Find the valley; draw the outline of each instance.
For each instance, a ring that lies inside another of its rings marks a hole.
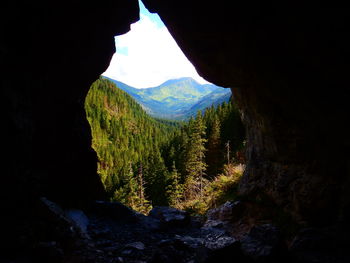
[[[191,116],[195,116],[198,110],[202,110],[213,105],[217,106],[222,103],[230,101],[231,94],[231,90],[227,89],[211,84],[200,84],[193,79],[188,77],[170,80],[167,81],[158,86],[145,89],[138,89],[116,80],[110,79],[112,78],[102,77],[116,84],[121,89],[125,91],[137,101],[143,108],[146,112],[152,116],[160,118],[179,120],[188,120]]]
[[[85,102],[86,115],[91,127],[92,137],[92,145],[98,156],[98,172],[110,200],[120,202],[139,212],[147,214],[153,206],[169,206],[197,213],[203,213],[215,203],[222,203],[233,197],[235,188],[239,177],[234,167],[241,162],[237,157],[244,144],[244,130],[238,111],[232,103],[224,101],[218,105],[205,103],[195,103],[201,99],[209,96],[219,103],[224,97],[222,89],[213,85],[202,86],[190,79],[173,80],[153,89],[136,90],[131,87],[101,77],[91,87]],[[138,96],[147,102],[146,98],[163,105],[159,110],[166,107],[169,112],[173,108],[187,108],[197,112],[187,116],[187,120],[180,121],[154,117],[147,113],[144,106],[139,104],[134,98]],[[219,189],[226,186],[233,191],[227,190],[228,196],[223,197]],[[190,89],[185,93],[187,85],[192,85]],[[176,94],[182,89],[182,97]],[[218,97],[213,96],[213,92],[219,93]],[[170,99],[171,95],[177,98]]]

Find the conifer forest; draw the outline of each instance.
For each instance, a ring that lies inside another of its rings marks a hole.
[[[209,107],[184,121],[165,120],[152,117],[128,94],[119,88],[111,81],[102,77],[93,83],[86,98],[85,105],[86,115],[91,127],[92,137],[92,146],[98,156],[98,172],[108,194],[111,200],[120,202],[139,212],[146,214],[152,207],[157,205],[170,206],[200,214],[234,196],[238,180],[241,175],[244,164],[244,158],[242,152],[245,142],[244,128],[241,122],[239,112],[232,101]]]

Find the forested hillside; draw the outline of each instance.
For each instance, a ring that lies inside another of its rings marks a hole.
[[[201,210],[201,206],[206,206],[205,201],[206,192],[220,176],[233,176],[233,160],[239,162],[237,152],[243,148],[244,133],[238,112],[231,103],[224,103],[216,107],[207,108],[204,112],[198,111],[196,117],[182,123],[158,119],[149,116],[135,100],[124,91],[117,88],[115,84],[105,78],[101,78],[92,85],[85,102],[86,114],[91,126],[93,140],[92,147],[96,150],[99,159],[98,172],[111,199],[121,202],[140,212],[147,213],[152,205],[169,205],[184,209]]]
[[[169,80],[156,87],[152,87],[144,89],[137,89],[117,80],[104,77],[114,83],[121,89],[125,91],[134,98],[137,102],[141,104],[144,110],[152,116],[170,119],[181,120],[188,120],[191,116],[195,116],[198,110],[203,110],[207,107],[210,107],[212,104],[217,105],[223,102],[228,102],[231,95],[231,90],[227,89],[211,84],[200,84],[190,77]]]

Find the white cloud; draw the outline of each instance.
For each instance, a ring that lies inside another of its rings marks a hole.
[[[102,74],[138,88],[143,88],[156,86],[169,79],[184,77],[191,77],[202,83],[208,83],[198,75],[195,69],[182,52],[170,34],[165,26],[160,27],[147,16],[141,14],[141,20],[131,26],[131,31],[124,35],[115,38],[117,51],[112,58],[109,68]]]

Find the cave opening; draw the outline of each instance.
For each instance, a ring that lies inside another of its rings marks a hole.
[[[278,237],[276,229],[281,229],[286,238],[286,242],[293,244],[292,238],[303,238],[303,228],[310,224],[323,225],[333,221],[336,216],[332,213],[327,216],[321,216],[322,207],[328,207],[330,212],[336,210],[331,204],[336,194],[330,185],[334,185],[333,180],[322,167],[326,166],[317,142],[324,135],[324,127],[318,130],[314,127],[321,127],[321,118],[310,109],[310,105],[322,105],[318,101],[322,96],[314,95],[314,89],[307,90],[306,85],[315,86],[311,79],[320,86],[325,85],[329,80],[321,84],[318,80],[321,69],[316,66],[314,59],[322,48],[310,50],[311,44],[304,48],[295,43],[312,43],[317,46],[316,40],[302,34],[280,35],[282,41],[274,34],[281,29],[272,22],[275,15],[284,22],[284,19],[275,14],[268,16],[262,16],[255,10],[250,13],[252,17],[256,16],[263,21],[263,29],[256,25],[241,23],[242,29],[231,36],[226,35],[219,30],[226,42],[220,57],[209,45],[222,48],[209,40],[209,44],[196,51],[192,45],[207,34],[192,24],[187,11],[178,10],[189,24],[178,22],[169,8],[154,4],[169,20],[178,39],[186,49],[186,54],[196,59],[196,65],[212,79],[227,86],[232,86],[239,100],[240,108],[244,114],[250,141],[248,152],[250,165],[243,182],[240,186],[241,199],[246,198],[243,205],[234,206],[243,221],[251,221],[239,230],[247,234],[251,226],[252,232]],[[289,87],[301,85],[306,90],[302,97]],[[300,61],[309,65],[311,70],[306,74],[300,66]],[[205,60],[208,56],[215,65],[211,68],[206,65]],[[201,25],[214,31],[210,24],[199,20]],[[312,238],[319,234],[324,235],[323,229],[318,229],[316,234],[311,233]],[[227,70],[228,74],[220,72],[222,65],[230,65],[223,70]],[[242,43],[235,43],[235,37],[243,37]],[[184,45],[183,35],[192,40]],[[287,57],[291,63],[281,61]],[[192,30],[192,26],[200,31],[198,33]],[[322,189],[322,191],[311,191],[310,189]],[[288,28],[290,19],[286,16]],[[296,237],[296,233],[301,233],[301,237]],[[156,2],[149,0],[150,5]],[[284,65],[284,70],[278,65]],[[290,72],[296,72],[296,77]],[[320,194],[324,191],[327,195]],[[255,25],[259,30],[255,31]]]
[[[233,102],[231,90],[214,85],[200,77],[191,63],[182,52],[157,14],[151,14],[139,0],[140,10],[140,20],[131,25],[131,30],[124,35],[115,37],[116,52],[113,57],[108,68],[97,81],[93,83],[85,101],[85,109],[92,133],[92,145],[98,156],[98,173],[110,200],[120,202],[141,213],[148,214],[155,206],[169,206],[203,215],[210,209],[221,205],[227,201],[233,202],[238,182],[244,170],[244,161],[243,152],[245,131],[237,107]]]

